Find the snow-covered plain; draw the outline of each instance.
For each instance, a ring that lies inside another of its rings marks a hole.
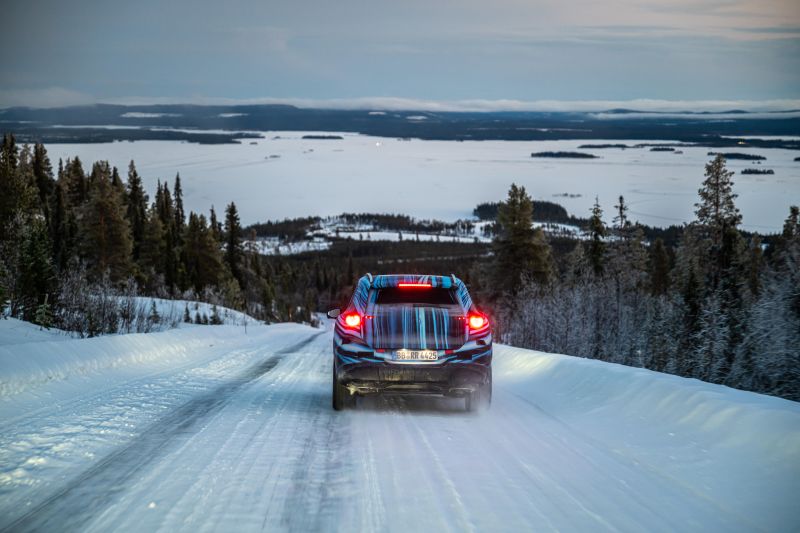
[[[692,220],[709,147],[685,147],[680,152],[652,152],[647,149],[581,149],[602,157],[594,160],[534,159],[529,154],[544,151],[575,151],[580,144],[620,143],[635,144],[641,141],[578,140],[523,142],[497,141],[443,141],[401,140],[340,133],[342,140],[302,139],[303,135],[331,132],[263,132],[263,138],[230,145],[203,145],[174,141],[144,141],[103,144],[52,144],[47,147],[52,160],[78,156],[87,164],[105,158],[124,172],[130,160],[134,159],[151,195],[157,180],[172,180],[180,171],[187,209],[206,212],[213,203],[220,213],[228,202],[235,201],[244,223],[314,215],[330,216],[348,212],[402,213],[421,218],[452,220],[468,217],[479,202],[503,200],[512,181],[525,186],[535,198],[560,202],[573,215],[586,217],[596,195],[609,218],[619,195],[624,195],[630,207],[631,218],[652,225],[664,226]],[[790,150],[738,148],[724,150],[764,155],[768,159],[758,167],[774,169],[775,175],[739,175],[738,171],[754,164],[744,161],[729,161],[729,167],[737,172],[735,186],[745,228],[762,232],[779,231],[790,204],[800,197],[800,163],[792,161],[798,154]]]
[[[672,376],[595,361],[497,346],[494,367],[495,394],[491,410],[478,416],[464,413],[462,400],[390,397],[361,399],[358,409],[337,414],[330,409],[331,332],[285,323],[258,327],[202,326],[145,335],[116,336],[51,343],[47,339],[6,347],[0,355],[0,375],[8,381],[29,385],[0,389],[0,527],[12,530],[231,531],[293,530],[300,531],[797,531],[800,526],[800,404]],[[30,364],[9,377],[9,358],[30,358]],[[29,379],[55,367],[63,370],[46,381]]]

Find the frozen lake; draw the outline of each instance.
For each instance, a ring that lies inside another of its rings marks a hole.
[[[271,219],[317,215],[324,216],[350,212],[384,212],[447,220],[468,217],[479,202],[503,200],[512,181],[524,186],[533,197],[563,204],[571,214],[586,216],[597,195],[609,221],[618,196],[625,195],[633,219],[652,225],[662,226],[693,220],[698,188],[703,180],[704,164],[710,160],[708,147],[682,148],[683,153],[652,152],[648,149],[583,149],[602,158],[579,160],[530,158],[532,151],[575,151],[580,144],[623,143],[631,145],[642,141],[571,140],[567,141],[408,141],[343,133],[344,140],[317,140],[301,139],[310,132],[267,132],[252,145],[248,139],[237,145],[203,145],[174,141],[143,141],[106,144],[52,144],[47,147],[55,168],[58,159],[79,156],[88,172],[92,161],[108,159],[125,177],[129,160],[134,159],[151,197],[158,179],[172,181],[180,171],[187,209],[207,212],[212,203],[220,214],[228,202],[235,201],[244,224]],[[740,148],[719,149],[767,156],[759,166],[747,161],[729,161],[728,166],[737,173],[733,179],[745,228],[762,232],[779,231],[792,203],[800,203],[800,162],[793,161],[800,153],[788,150]],[[775,175],[740,175],[741,168],[752,167],[774,169]]]

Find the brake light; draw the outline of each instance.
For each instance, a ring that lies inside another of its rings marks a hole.
[[[354,329],[358,329],[360,326],[362,321],[361,316],[357,313],[346,313],[343,318],[344,324],[347,328]]]
[[[431,283],[404,282],[397,283],[399,288],[430,288],[432,287]]]
[[[485,317],[481,315],[474,314],[469,316],[468,322],[471,329],[476,330],[483,328],[488,322]]]

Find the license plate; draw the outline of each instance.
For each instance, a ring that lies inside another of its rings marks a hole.
[[[397,351],[396,352],[396,360],[401,361],[434,361],[438,358],[436,350],[414,350],[402,349]]]

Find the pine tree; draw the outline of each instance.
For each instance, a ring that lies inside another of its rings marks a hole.
[[[218,221],[213,204],[210,210],[209,226],[214,238],[218,242],[222,242],[222,226]]]
[[[749,245],[748,278],[748,287],[750,292],[754,297],[758,297],[761,291],[761,279],[763,272],[763,261],[762,240],[758,234],[754,234]]]
[[[624,197],[620,195],[618,204],[614,206],[617,212],[617,213],[613,220],[614,226],[617,231],[621,232],[629,227],[630,223],[627,216],[628,208],[624,201]]]
[[[602,275],[604,270],[605,252],[605,246],[604,239],[607,233],[606,228],[602,220],[603,211],[599,204],[597,196],[595,202],[592,208],[589,225],[590,237],[591,238],[588,251],[589,261],[596,276]]]
[[[15,292],[16,301],[14,307],[22,309],[22,315],[25,320],[31,321],[35,319],[37,307],[47,300],[48,294],[54,291],[55,273],[51,260],[51,248],[47,228],[43,219],[39,218],[32,218],[24,228],[20,245],[19,263],[17,267],[18,279]]]
[[[156,207],[155,202],[147,212],[144,234],[140,250],[139,264],[144,276],[146,284],[150,290],[155,290],[156,288],[154,283],[158,274],[164,276],[166,256],[165,231]]]
[[[2,145],[0,145],[0,242],[14,240],[23,222],[18,216],[29,217],[38,202],[38,195],[34,188],[32,170],[29,164],[22,165],[19,152],[13,135],[4,135]]]
[[[203,215],[198,215],[192,212],[189,216],[189,221],[185,231],[185,264],[187,279],[197,292],[201,292],[205,287],[216,286],[219,282],[223,272],[223,264],[219,244],[214,238]]]
[[[50,209],[50,235],[52,246],[53,265],[60,271],[65,269],[73,253],[77,231],[77,224],[74,213],[68,204],[68,197],[63,183],[59,180],[55,186]]]
[[[52,167],[44,145],[38,143],[34,146],[33,153],[32,168],[33,174],[39,195],[39,202],[46,221],[49,223],[51,198],[54,192],[55,186],[55,181],[53,177]]]
[[[179,280],[179,255],[180,251],[177,245],[178,241],[176,233],[175,217],[172,197],[166,182],[158,187],[156,199],[156,207],[162,224],[164,241],[163,246],[164,254],[163,259],[163,270],[165,285],[169,291],[173,291]]]
[[[212,305],[212,314],[210,318],[209,323],[212,325],[221,325],[224,323],[223,322],[219,314],[218,309],[216,305]]]
[[[244,287],[244,274],[242,268],[242,251],[241,234],[242,230],[238,213],[235,205],[232,201],[226,208],[225,229],[225,251],[224,256],[225,262],[234,278],[239,282],[240,287]]]
[[[126,188],[122,181],[118,170],[116,166],[111,169],[111,185],[114,190],[123,201],[123,205],[127,205],[127,197]]]
[[[182,291],[187,289],[190,284],[186,270],[187,252],[184,240],[184,235],[186,224],[186,219],[183,204],[180,175],[176,174],[173,192],[174,208],[174,221],[173,226],[174,230],[174,245],[176,249],[177,264],[176,265],[176,281],[178,288]]]
[[[88,195],[88,183],[80,159],[77,157],[72,160],[68,159],[65,164],[63,178],[59,178],[59,182],[64,181],[65,189],[68,199],[68,204],[78,209],[87,201]]]
[[[652,247],[650,255],[650,287],[651,293],[655,296],[662,296],[666,294],[670,284],[669,273],[669,257],[667,251],[661,238],[657,238]]]
[[[174,199],[174,207],[175,225],[179,236],[182,232],[186,221],[183,202],[183,196],[180,177],[178,172],[175,179],[173,195]]]
[[[533,203],[525,188],[512,184],[509,191],[507,200],[499,205],[497,220],[500,229],[493,245],[495,254],[494,277],[495,288],[499,291],[512,291],[518,288],[523,278],[529,278],[540,284],[545,284],[550,280],[552,273],[551,251],[541,229],[533,227]]]
[[[48,303],[49,295],[46,294],[43,302],[37,306],[33,322],[41,327],[39,329],[51,329],[53,322],[52,306]]]
[[[737,196],[732,190],[733,182],[731,178],[735,173],[726,169],[723,155],[717,155],[715,159],[706,165],[705,174],[706,178],[698,192],[701,201],[695,204],[696,209],[697,225],[702,229],[704,238],[708,241],[708,261],[707,265],[711,281],[710,286],[712,290],[717,288],[722,271],[731,263],[731,257],[726,257],[723,248],[723,240],[731,238],[730,231],[736,231],[737,226],[741,223],[741,215],[735,205],[734,201]],[[728,247],[727,252],[732,251]]]
[[[127,219],[130,225],[132,241],[132,256],[134,261],[138,262],[140,257],[142,243],[144,239],[146,222],[148,197],[144,190],[141,178],[138,174],[133,160],[131,160],[128,169],[127,192],[126,196],[127,202],[126,211]]]
[[[151,300],[151,307],[150,312],[148,316],[148,321],[151,325],[155,325],[161,323],[161,317],[158,311],[155,300]]]
[[[81,228],[80,233],[82,241],[82,256],[86,257],[90,268],[95,277],[100,278],[107,269],[113,282],[123,281],[129,275],[131,267],[131,248],[130,229],[124,214],[123,200],[111,183],[110,170],[107,163],[94,165],[91,180],[91,188],[88,202],[84,207],[80,224]]]

